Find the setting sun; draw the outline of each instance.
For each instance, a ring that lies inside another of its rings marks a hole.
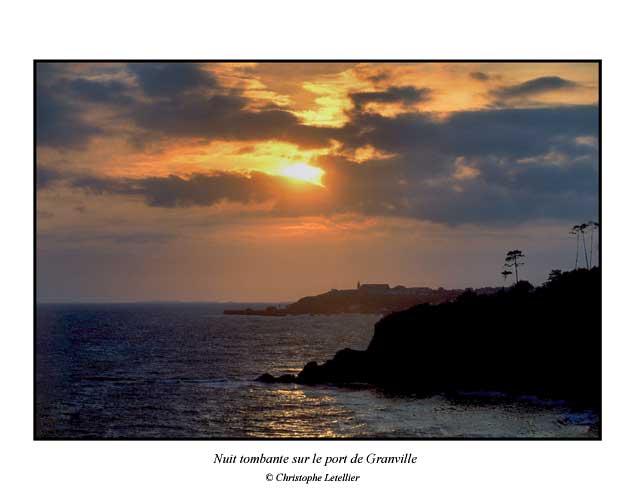
[[[323,186],[321,179],[325,172],[320,168],[311,166],[305,163],[296,163],[283,167],[280,171],[280,175],[294,179],[300,180],[317,185]]]

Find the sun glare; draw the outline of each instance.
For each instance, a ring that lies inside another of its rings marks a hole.
[[[281,168],[280,175],[290,178],[307,182],[316,185],[323,186],[322,181],[322,176],[324,175],[324,171],[320,168],[309,165],[305,163],[296,163]]]

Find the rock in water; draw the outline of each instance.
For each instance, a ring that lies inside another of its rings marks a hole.
[[[276,377],[268,373],[265,373],[257,378],[256,381],[264,383],[297,383],[297,377],[293,375],[289,374],[284,374],[278,377]]]

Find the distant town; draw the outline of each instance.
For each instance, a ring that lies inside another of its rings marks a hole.
[[[384,314],[399,311],[423,303],[437,304],[453,300],[467,290],[463,289],[453,289],[421,287],[407,287],[400,285],[392,287],[386,283],[363,283],[358,282],[356,288],[340,290],[332,289],[328,292],[314,296],[308,296],[284,307],[271,306],[264,309],[228,309],[223,312],[229,315],[249,315],[278,316],[308,314],[329,314],[352,313]],[[497,292],[501,288],[493,287],[471,289],[478,294],[489,294]]]

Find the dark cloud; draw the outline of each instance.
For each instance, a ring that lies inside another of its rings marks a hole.
[[[370,103],[401,103],[405,105],[411,105],[426,101],[430,98],[431,92],[430,88],[417,88],[413,86],[392,86],[383,91],[350,93],[350,97],[356,109],[361,109],[366,105]]]
[[[80,78],[65,82],[68,92],[74,97],[88,101],[103,104],[124,106],[132,104],[134,100],[128,93],[132,90],[128,85],[116,80],[105,81],[93,80]]]
[[[121,112],[121,107],[131,105],[135,102],[130,93],[134,92],[134,88],[122,81],[115,79],[116,75],[109,75],[109,79],[77,78],[71,64],[53,63],[37,63],[36,68],[36,123],[37,145],[65,149],[83,149],[93,137],[108,133],[102,123],[95,125],[87,119],[89,106],[95,104],[117,107],[115,112]]]
[[[598,106],[563,106],[561,107],[522,109],[504,109],[458,112],[451,115],[446,120],[439,120],[435,115],[427,113],[409,113],[390,118],[375,114],[357,114],[341,132],[338,138],[352,149],[369,144],[380,150],[400,154],[417,152],[429,154],[435,152],[457,156],[475,155],[506,156],[519,158],[544,154],[563,141],[573,142],[576,136],[598,136]]]
[[[329,178],[334,170],[340,177],[332,184],[344,190],[339,199],[340,206],[368,213],[411,217],[449,224],[473,223],[482,224],[518,223],[536,218],[574,219],[582,214],[597,215],[598,197],[598,155],[585,144],[577,144],[576,137],[598,135],[598,110],[596,106],[564,106],[538,109],[511,109],[458,112],[441,121],[427,113],[409,113],[390,118],[368,114],[358,114],[348,127],[345,143],[352,149],[368,144],[397,157],[344,168],[340,161],[337,169],[333,158],[321,164],[328,168],[327,185],[330,189]],[[474,178],[456,179],[458,157],[475,171]]]
[[[449,151],[458,155],[493,155],[513,157],[533,156],[547,152],[565,138],[572,140],[578,136],[598,136],[598,106],[564,106],[558,107],[531,109],[510,109],[463,112],[452,115],[443,128],[444,144]]]
[[[36,186],[38,190],[43,189],[48,187],[55,182],[63,179],[63,175],[55,169],[45,166],[40,166],[38,165],[36,169]]]
[[[386,80],[390,78],[390,73],[387,71],[381,71],[367,76],[366,79],[374,83],[379,83]]]
[[[287,111],[278,109],[254,110],[245,109],[249,102],[246,98],[236,95],[226,95],[220,94],[209,97],[191,96],[151,103],[140,103],[130,110],[130,116],[137,125],[147,130],[173,136],[197,137],[212,140],[217,139],[241,141],[264,140],[276,140],[290,142],[304,148],[314,148],[328,145],[330,137],[335,134],[334,129],[326,127],[315,127],[303,125],[295,115]]]
[[[266,103],[258,109],[249,109],[250,100],[231,89],[220,89],[211,74],[197,65],[188,63],[170,64],[153,64],[140,63],[130,65],[142,90],[151,99],[135,99],[135,87],[123,81],[72,78],[57,66],[40,71],[42,83],[37,85],[37,144],[62,148],[82,148],[94,136],[109,133],[102,128],[92,125],[85,120],[86,104],[99,104],[112,106],[118,121],[131,120],[139,129],[128,133],[129,142],[140,148],[146,143],[168,137],[186,137],[242,141],[263,140],[278,140],[293,143],[302,148],[314,148],[327,146],[334,130],[324,127],[304,126],[292,112]],[[203,91],[214,89],[215,93],[208,95]]]
[[[189,91],[212,89],[216,88],[218,84],[214,76],[209,72],[203,69],[201,65],[194,63],[180,62],[182,63],[132,63],[128,65],[129,70],[134,74],[145,95],[152,97],[159,97],[172,98]]]
[[[37,144],[59,148],[83,148],[92,137],[103,132],[101,128],[88,123],[82,118],[81,109],[76,104],[54,93],[42,85],[36,85],[36,128]]]
[[[368,144],[396,156],[386,159],[375,159],[359,165],[337,156],[322,157],[317,161],[327,172],[324,183],[332,193],[338,211],[352,211],[372,215],[390,215],[416,218],[449,224],[473,223],[482,224],[518,223],[537,218],[574,219],[582,214],[596,215],[598,205],[598,160],[596,151],[576,141],[576,137],[598,137],[598,110],[596,106],[564,106],[551,108],[490,110],[454,113],[443,121],[427,113],[409,113],[390,118],[372,114],[356,114],[339,139],[346,144],[343,153]],[[467,165],[473,174],[461,177],[460,165]]]
[[[91,193],[99,195],[108,194],[133,195],[143,194],[125,178],[112,178],[89,175],[77,175],[69,174],[66,179],[69,183],[71,187],[76,188],[83,189]]]
[[[164,177],[147,177],[135,179],[127,178],[108,178],[92,176],[77,176],[68,178],[72,187],[82,189],[94,194],[130,195],[142,198],[148,206],[173,208],[195,206],[210,206],[225,201],[236,202],[245,204],[263,202],[284,196],[285,191],[294,192],[292,182],[284,178],[253,171],[248,175],[229,172],[216,172],[212,174],[195,174],[185,178],[174,175]]]
[[[185,179],[177,176],[161,177],[149,177],[135,182],[149,206],[164,207],[185,207],[194,205],[203,206],[213,205],[222,201],[246,203],[265,201],[275,195],[277,189],[281,188],[281,182],[272,176],[253,171],[250,176],[230,173],[219,173],[212,175],[197,174]]]
[[[369,167],[349,166],[331,167],[326,177],[327,188],[335,191],[337,202],[332,209],[341,212],[354,212],[370,215],[409,217],[452,225],[471,223],[484,225],[502,225],[520,223],[539,218],[574,220],[583,216],[598,214],[598,173],[596,161],[569,159],[558,165],[545,163],[523,164],[504,158],[466,158],[462,160],[474,169],[474,177],[461,180],[453,177],[457,170],[455,162],[446,162],[444,175],[430,176],[430,170],[440,171],[438,165],[428,166],[422,158],[419,164],[409,163],[405,160],[377,160]],[[333,158],[323,158],[320,164],[324,165],[337,160]]]
[[[504,100],[531,97],[545,92],[557,90],[572,89],[579,87],[577,83],[570,80],[563,79],[557,76],[547,76],[530,80],[517,85],[502,87],[491,91],[491,95],[499,99]]]
[[[490,80],[491,77],[486,73],[482,72],[470,72],[470,77],[476,80],[481,81],[486,81]]]

